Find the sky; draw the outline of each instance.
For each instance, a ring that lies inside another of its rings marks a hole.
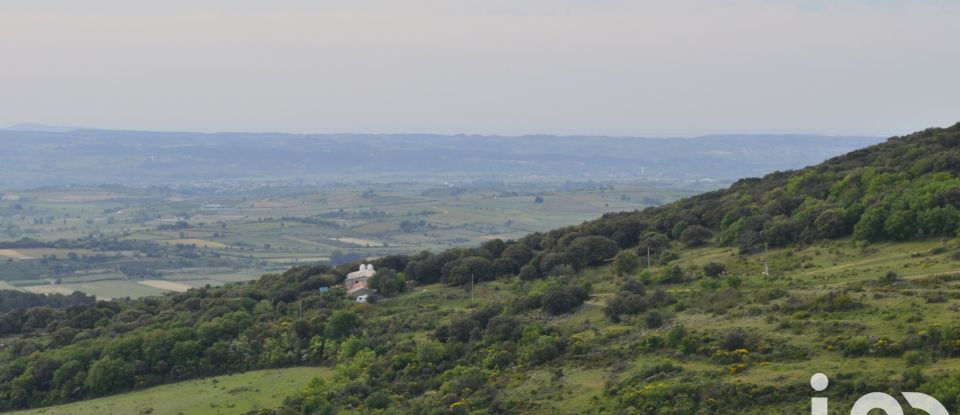
[[[960,121],[960,2],[951,0],[356,0],[2,0],[0,8],[0,125],[28,122],[74,126],[147,130],[493,134],[591,134],[633,136],[676,136],[721,133],[791,133],[897,135],[933,126],[948,126]]]

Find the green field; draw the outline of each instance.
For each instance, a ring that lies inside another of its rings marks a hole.
[[[326,378],[331,374],[328,369],[312,367],[296,367],[283,369],[265,370],[188,381],[154,387],[125,394],[34,410],[12,412],[11,415],[75,415],[136,414],[171,415],[185,414],[196,415],[240,414],[259,409],[276,407],[293,390],[304,387],[314,378]]]
[[[360,186],[278,190],[263,189],[199,196],[195,194],[106,186],[48,188],[16,192],[16,199],[0,201],[0,245],[0,270],[0,282],[31,292],[68,294],[75,289],[102,299],[149,296],[169,291],[158,285],[137,284],[147,271],[149,279],[170,281],[194,287],[249,280],[268,272],[277,272],[299,264],[332,261],[336,262],[476,245],[492,238],[515,239],[527,234],[577,224],[607,212],[632,210],[675,200],[694,191],[643,185],[586,185],[572,189],[525,185],[502,185],[502,190],[407,183],[368,184]],[[112,248],[101,241],[115,240],[130,245],[129,249]],[[24,237],[50,246],[16,245]],[[56,241],[82,240],[85,245],[70,247]],[[535,196],[543,197],[543,203],[535,203]]]

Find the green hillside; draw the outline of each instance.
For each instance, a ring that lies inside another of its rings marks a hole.
[[[805,169],[738,181],[733,187],[643,211],[612,214],[580,225],[508,241],[492,240],[476,248],[382,258],[373,262],[379,271],[370,284],[384,295],[374,305],[352,304],[337,283],[358,265],[301,267],[252,282],[145,299],[14,311],[0,316],[0,332],[7,336],[0,359],[0,404],[4,410],[47,405],[127,392],[159,384],[261,368],[308,366],[330,367],[333,374],[308,386],[290,387],[285,400],[267,413],[289,414],[313,413],[622,413],[661,414],[802,413],[808,410],[810,396],[830,396],[832,413],[846,413],[857,397],[869,392],[925,391],[951,408],[960,408],[960,323],[960,242],[954,238],[960,219],[960,125],[897,138]],[[816,372],[826,373],[832,381],[825,393],[814,393],[807,381]],[[317,288],[336,287],[323,295]]]
[[[279,406],[287,394],[308,384],[311,379],[329,374],[327,370],[315,368],[290,368],[286,369],[273,369],[187,381],[155,387],[120,395],[83,401],[59,406],[14,412],[15,415],[42,415],[65,414],[78,415],[133,414],[173,415],[180,414],[205,415],[234,414]]]

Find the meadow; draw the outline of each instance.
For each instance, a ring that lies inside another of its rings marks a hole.
[[[46,415],[63,414],[78,415],[133,414],[174,415],[182,414],[201,415],[219,415],[245,413],[278,406],[289,392],[307,385],[311,379],[328,377],[330,373],[328,369],[312,367],[291,368],[254,371],[158,386],[122,395],[78,402],[55,407],[24,411],[11,412],[11,415]]]

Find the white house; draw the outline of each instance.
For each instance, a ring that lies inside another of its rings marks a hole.
[[[351,298],[359,298],[359,296],[364,296],[369,293],[368,280],[376,273],[372,264],[361,264],[358,271],[355,271],[348,274],[344,283],[348,293]]]
[[[371,277],[376,273],[372,264],[361,264],[358,271],[355,271],[347,274],[347,281],[353,279],[366,277],[367,278]]]

